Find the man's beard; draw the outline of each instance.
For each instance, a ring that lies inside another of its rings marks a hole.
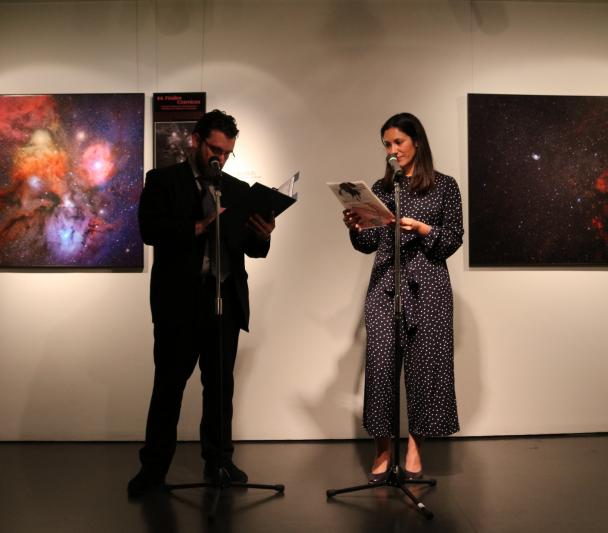
[[[199,149],[195,149],[194,154],[194,159],[195,165],[197,169],[201,175],[206,176],[208,175],[208,170],[204,162],[203,157],[200,150]]]
[[[195,158],[194,162],[200,174],[205,181],[212,181],[215,175],[214,170],[207,164],[206,164],[204,159],[200,151],[196,149],[195,154]]]

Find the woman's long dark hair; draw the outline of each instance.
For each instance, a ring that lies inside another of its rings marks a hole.
[[[409,113],[400,113],[391,117],[385,122],[380,131],[382,140],[387,129],[396,128],[411,138],[416,148],[416,154],[414,158],[414,173],[409,180],[408,187],[408,191],[417,192],[422,194],[434,188],[435,184],[435,176],[431,150],[424,127],[417,117]],[[382,181],[383,187],[388,191],[393,190],[393,171],[390,165],[387,163],[384,177]]]

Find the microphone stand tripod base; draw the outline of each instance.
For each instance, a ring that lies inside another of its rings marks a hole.
[[[229,475],[224,468],[220,468],[217,478],[211,482],[203,482],[179,484],[165,484],[163,490],[170,493],[174,490],[198,488],[210,488],[215,489],[214,498],[208,516],[210,522],[214,521],[221,494],[223,490],[234,488],[250,488],[270,490],[276,491],[277,495],[284,495],[285,486],[282,484],[265,484],[251,483],[231,482]]]
[[[386,486],[400,489],[415,505],[417,510],[423,514],[428,519],[432,519],[434,515],[406,486],[408,484],[422,484],[432,486],[436,486],[436,480],[431,478],[408,479],[403,469],[398,465],[392,465],[388,476],[380,482],[370,483],[338,489],[330,489],[326,491],[327,498],[331,498],[336,495],[346,493],[373,489]]]

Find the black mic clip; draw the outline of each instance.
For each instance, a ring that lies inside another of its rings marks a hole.
[[[393,181],[400,180],[403,176],[403,171],[399,165],[396,154],[388,154],[387,161],[388,165],[392,168],[393,172]]]

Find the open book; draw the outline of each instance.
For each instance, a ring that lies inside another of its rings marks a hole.
[[[365,182],[361,181],[355,181],[353,182],[327,183],[345,209],[349,209],[356,213],[361,219],[360,225],[363,229],[367,228],[383,226],[389,224],[394,218],[393,214],[380,199],[376,196]]]
[[[258,213],[264,218],[268,220],[272,214],[276,217],[297,201],[297,193],[294,192],[294,184],[299,178],[299,171],[277,188],[271,188],[257,182],[251,187],[249,197],[250,208],[251,214]]]
[[[299,172],[297,172],[277,188],[272,188],[261,184],[257,182],[250,188],[247,197],[237,205],[231,208],[232,214],[244,223],[250,216],[256,213],[269,221],[273,214],[276,217],[297,201],[297,193],[294,192],[294,184],[299,178]]]

